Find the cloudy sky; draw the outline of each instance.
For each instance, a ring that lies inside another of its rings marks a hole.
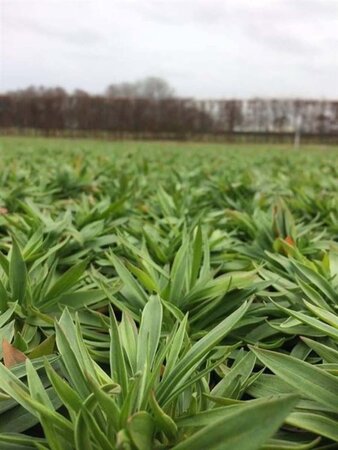
[[[24,87],[31,84],[52,86],[59,85],[71,90],[77,87],[96,93],[102,92],[109,83],[134,80],[151,75],[163,77],[173,86],[179,95],[204,98],[265,96],[338,98],[338,0],[0,0],[0,91]]]

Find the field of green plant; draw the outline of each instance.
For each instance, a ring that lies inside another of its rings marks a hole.
[[[298,151],[282,147],[169,143],[107,142],[11,138],[0,138],[0,361],[0,450],[166,450],[273,450],[338,449],[338,150],[308,147]]]

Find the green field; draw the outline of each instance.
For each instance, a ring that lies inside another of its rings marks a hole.
[[[338,449],[338,148],[329,147],[305,147],[298,151],[286,146],[272,146],[163,142],[115,142],[82,140],[11,138],[1,137],[0,146],[0,361],[0,450],[153,450],[237,450]]]

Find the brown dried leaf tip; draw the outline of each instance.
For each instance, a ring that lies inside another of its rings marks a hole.
[[[295,246],[295,243],[291,236],[288,236],[284,239],[286,243],[292,246]]]
[[[4,365],[8,368],[25,361],[27,358],[25,354],[19,350],[15,348],[12,344],[10,344],[8,340],[4,339],[3,339],[2,343],[3,355],[3,359]]]

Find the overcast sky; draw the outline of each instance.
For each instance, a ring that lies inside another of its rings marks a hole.
[[[134,80],[151,75],[165,78],[175,89],[178,95],[203,98],[268,96],[338,98],[338,0],[0,0],[1,9],[0,58],[0,92],[30,85],[62,86],[69,90],[80,88],[97,93],[102,92],[109,83]]]

